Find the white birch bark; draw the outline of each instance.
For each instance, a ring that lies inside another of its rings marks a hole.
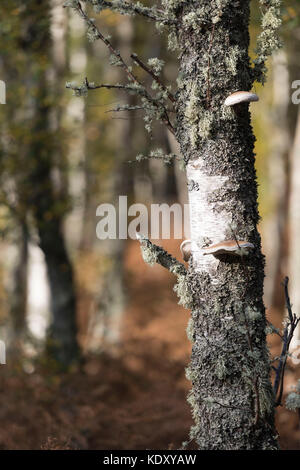
[[[212,283],[218,283],[218,279],[216,272],[219,262],[217,258],[212,255],[204,255],[202,249],[207,243],[214,244],[226,240],[226,233],[231,226],[232,220],[230,212],[222,211],[217,214],[214,210],[214,204],[209,203],[209,197],[213,192],[223,188],[230,179],[226,176],[209,176],[201,171],[202,162],[200,157],[187,165],[187,177],[189,181],[193,181],[197,189],[189,191],[190,221],[192,248],[194,268],[196,272],[206,272],[211,275]]]

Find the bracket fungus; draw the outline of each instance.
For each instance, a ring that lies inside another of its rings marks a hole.
[[[237,105],[241,103],[246,103],[259,101],[259,97],[254,93],[245,91],[239,91],[234,93],[227,97],[224,103],[225,106],[230,107]]]
[[[248,241],[232,240],[227,240],[209,246],[202,249],[203,255],[215,255],[215,256],[224,254],[238,256],[247,255],[249,250],[254,249],[254,245]]]
[[[191,255],[191,240],[186,240],[182,242],[180,246],[180,250],[182,254],[183,259],[187,262],[189,259]]]

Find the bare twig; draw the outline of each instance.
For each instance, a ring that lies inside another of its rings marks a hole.
[[[95,85],[88,82],[87,78],[85,78],[84,83],[86,87],[87,90],[92,90],[105,88],[108,89],[117,89],[126,91],[130,90],[134,90],[132,89],[134,88],[129,85],[115,84],[117,85],[109,84],[101,84]],[[67,83],[66,87],[75,91],[81,91],[81,87],[75,86],[74,87],[71,83]]]
[[[173,126],[170,121],[167,111],[163,104],[159,102],[150,95],[147,91],[144,86],[139,80],[136,76],[131,70],[122,57],[119,51],[114,48],[109,39],[104,36],[96,25],[94,21],[90,19],[86,13],[83,10],[80,2],[78,0],[76,10],[83,19],[93,33],[95,38],[101,40],[107,47],[113,56],[117,58],[119,64],[123,69],[127,75],[129,80],[139,86],[138,92],[150,103],[157,109],[161,110],[162,114],[161,119],[162,121],[173,135],[175,135],[175,131]],[[123,89],[127,87],[119,87]],[[96,89],[94,87],[89,89]]]
[[[123,105],[115,108],[113,108],[109,110],[105,111],[105,113],[118,112],[127,111],[144,110],[145,112],[145,106],[129,106]],[[173,111],[168,109],[167,111],[171,113],[175,111]]]
[[[175,154],[162,154],[164,153],[158,154],[154,152],[151,152],[150,154],[146,156],[144,155],[140,155],[136,157],[136,160],[130,161],[127,162],[132,164],[136,163],[139,163],[144,160],[150,159],[154,159],[162,161],[166,164],[170,164],[175,161],[183,162],[183,158]]]

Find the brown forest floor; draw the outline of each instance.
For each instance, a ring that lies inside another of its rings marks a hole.
[[[30,375],[10,366],[1,367],[0,384],[1,403],[0,410],[0,449],[177,449],[186,438],[192,423],[186,397],[189,387],[184,370],[189,361],[190,347],[185,331],[189,314],[177,305],[175,295],[172,290],[173,279],[164,269],[157,266],[150,268],[143,263],[137,243],[131,242],[128,246],[126,263],[127,269],[127,279],[130,301],[124,317],[123,337],[119,355],[94,357],[87,360],[82,371],[60,376],[38,370]],[[300,434],[297,415],[280,409],[277,419],[283,449],[300,449]],[[178,256],[178,242],[163,243],[171,252]],[[295,371],[287,370],[286,384],[295,382]],[[272,352],[277,354],[278,343],[273,339]],[[274,322],[281,322],[275,317]]]

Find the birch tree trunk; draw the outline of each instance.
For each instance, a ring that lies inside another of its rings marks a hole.
[[[257,189],[253,149],[255,139],[252,130],[248,104],[241,104],[234,110],[224,108],[224,100],[235,91],[252,89],[252,77],[248,55],[249,39],[248,27],[250,0],[220,1],[220,14],[211,0],[202,0],[201,7],[213,22],[201,25],[200,32],[187,28],[178,30],[178,39],[181,52],[180,77],[177,111],[177,134],[182,153],[187,163],[192,245],[192,255],[188,275],[188,286],[193,295],[192,323],[190,330],[193,342],[192,358],[188,373],[193,385],[190,399],[196,424],[191,430],[191,438],[195,439],[201,449],[272,449],[277,447],[273,418],[273,398],[269,375],[269,361],[265,331],[265,311],[263,303],[264,258],[261,252],[261,243],[258,231]],[[233,257],[222,255],[218,259],[212,255],[203,256],[202,249],[206,242],[212,244],[234,238],[251,242],[256,247],[249,256]],[[180,14],[184,18],[191,18],[195,13],[195,2],[184,2]]]

